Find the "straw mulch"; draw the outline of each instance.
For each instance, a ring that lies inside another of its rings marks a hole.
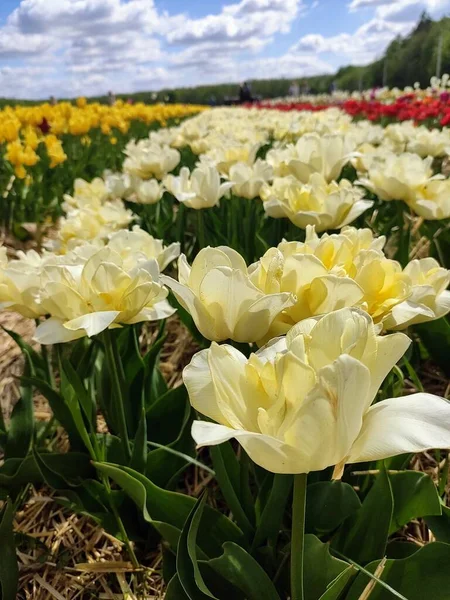
[[[16,514],[15,529],[18,535],[18,554],[20,573],[19,600],[81,600],[93,598],[100,599],[155,600],[163,598],[160,552],[148,557],[147,564],[152,565],[136,573],[129,562],[122,543],[108,534],[89,517],[76,514],[60,506],[48,489],[38,489],[30,488],[22,509]],[[167,338],[161,357],[161,371],[171,387],[181,383],[181,372],[197,349],[190,335],[175,317],[168,321]],[[0,330],[0,406],[7,419],[19,396],[18,381],[23,368],[23,360],[20,349],[5,331]],[[35,326],[32,321],[12,313],[1,313],[0,325],[19,334],[31,345]],[[47,421],[51,415],[47,402],[42,396],[36,394],[34,399],[36,419]],[[186,483],[188,492],[196,496],[206,483],[195,469],[194,481]],[[65,436],[59,431],[57,446],[62,452],[67,446]],[[151,342],[155,332],[148,331],[142,341],[144,347]]]
[[[37,490],[33,489],[22,510],[17,513],[15,523],[15,530],[20,533],[18,553],[20,572],[20,581],[18,598],[22,600],[81,600],[90,598],[139,600],[143,598],[154,600],[163,598],[159,553],[150,558],[153,567],[136,572],[126,558],[122,543],[107,533],[88,517],[75,514],[68,510],[62,509],[46,489]]]

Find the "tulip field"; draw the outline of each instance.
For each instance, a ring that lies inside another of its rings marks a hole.
[[[352,95],[290,98],[244,106],[214,107],[115,103],[112,107],[86,102],[7,107],[0,111],[0,318],[5,352],[15,351],[20,371],[1,375],[0,436],[0,600],[99,598],[190,600],[448,600],[450,596],[450,321],[450,129],[449,77],[445,76],[426,89],[386,90]]]

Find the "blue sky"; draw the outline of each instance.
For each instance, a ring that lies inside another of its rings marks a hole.
[[[367,64],[380,55],[395,36],[407,34],[414,26],[422,11],[427,10],[435,19],[450,12],[450,0],[204,0],[200,2],[180,0],[0,0],[0,94],[7,97],[36,98],[102,94],[110,90],[123,93],[200,84],[240,81],[246,79],[278,76],[296,78],[323,73],[331,73],[346,64]]]

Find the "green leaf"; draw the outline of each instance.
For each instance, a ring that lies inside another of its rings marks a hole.
[[[370,561],[384,556],[393,512],[393,496],[390,481],[385,469],[381,470],[361,507],[354,516],[344,522],[335,540],[333,540],[332,546],[348,557],[361,564],[365,564]]]
[[[437,320],[415,325],[414,328],[428,352],[436,363],[444,372],[448,376],[450,376],[450,362],[448,358],[450,351],[450,323],[448,317],[443,317]]]
[[[204,600],[215,597],[209,591],[202,577],[197,560],[197,553],[196,548],[197,536],[205,504],[206,495],[204,494],[196,503],[187,519],[182,531],[178,544],[176,561],[177,573],[183,588],[190,600]]]
[[[163,446],[148,453],[145,475],[160,487],[168,488],[180,472],[185,469],[188,465],[184,458],[177,456],[176,452],[191,456],[195,456],[195,446],[191,434],[192,410],[187,398],[187,391],[183,385],[170,391],[153,405],[147,415],[148,438],[151,443]],[[175,453],[170,453],[167,449],[175,451]]]
[[[327,586],[331,584],[339,575],[349,567],[348,563],[333,557],[330,554],[328,544],[323,543],[315,536],[311,534],[306,534],[304,544],[304,584],[305,600],[317,600],[327,590]]]
[[[69,360],[62,360],[62,366],[63,372],[61,375],[67,378],[67,383],[71,385],[82,408],[85,416],[91,427],[92,432],[96,430],[96,426],[95,422],[96,416],[96,405],[80,377],[77,371]]]
[[[268,539],[270,539],[278,533],[280,529],[287,501],[290,495],[293,483],[293,477],[290,475],[285,475],[275,474],[269,496],[265,504],[260,518],[257,527],[252,546],[252,549],[256,549]]]
[[[339,574],[334,581],[331,582],[324,593],[320,596],[319,600],[339,600],[343,591],[344,591],[348,584],[350,580],[355,574],[355,568],[351,565]]]
[[[78,452],[60,453],[43,453],[39,455],[48,468],[64,477],[65,481],[69,484],[75,484],[81,480],[93,475],[93,470],[87,455]],[[8,459],[0,468],[0,487],[12,490],[16,489],[27,483],[43,483],[43,478],[41,472],[33,454],[29,454],[25,459]]]
[[[61,490],[74,485],[78,485],[83,479],[92,477],[94,472],[88,455],[79,453],[71,453],[50,455],[46,453],[39,453],[33,448],[33,457],[39,469],[46,484],[52,488]]]
[[[61,378],[61,394],[68,409],[71,415],[78,434],[82,440],[91,457],[95,455],[93,447],[83,415],[84,412],[87,420],[86,409],[89,410],[88,407],[82,405],[78,398],[77,393],[64,367],[61,356],[59,362]],[[88,420],[90,431],[93,427],[93,424]]]
[[[146,442],[149,446],[157,448],[175,456],[181,459],[187,463],[194,465],[204,470],[210,474],[215,478],[215,472],[209,467],[191,456],[175,450],[169,446],[165,446],[154,442]]]
[[[43,357],[34,349],[30,345],[26,343],[20,335],[13,331],[7,329],[0,325],[0,326],[16,343],[19,347],[23,354],[25,358],[29,360],[31,367],[30,371],[36,373],[40,372],[41,375],[45,375],[46,369]]]
[[[306,514],[306,531],[309,533],[321,534],[331,532],[338,528],[345,519],[355,514],[362,505],[355,491],[349,484],[338,481],[325,481],[311,484],[307,489]]]
[[[253,536],[254,532],[254,528],[247,516],[242,505],[239,497],[240,489],[239,466],[234,453],[231,448],[231,456],[222,446],[227,446],[227,444],[223,444],[210,447],[210,452],[217,480],[226,502],[232,513],[235,520],[240,528],[249,538]]]
[[[154,403],[147,412],[147,421],[148,439],[155,442],[166,445],[177,439],[186,420],[186,407],[189,405],[187,397],[187,390],[183,385],[179,387],[169,390]],[[189,409],[188,415],[191,413]]]
[[[32,445],[34,436],[34,412],[32,387],[29,385],[21,385],[20,388],[21,395],[14,407],[11,416],[6,443],[5,454],[6,458],[24,458],[28,453]],[[32,375],[32,367],[28,355],[25,355],[25,375]]]
[[[223,547],[224,551],[223,555],[218,558],[208,561],[208,565],[214,569],[217,573],[244,593],[247,600],[281,600],[272,582],[267,574],[253,557],[237,544],[230,542],[226,542]]]
[[[0,513],[0,596],[1,600],[15,600],[16,598],[18,583],[18,566],[17,562],[13,528],[13,520],[14,516],[13,509],[11,502],[7,502]]]
[[[419,550],[421,546],[417,545],[418,544],[397,540],[393,540],[388,543],[386,550],[386,557],[393,559],[402,559],[406,558],[410,556]]]
[[[143,358],[143,363],[145,368],[145,372],[146,382],[147,389],[151,389],[154,374],[156,366],[159,361],[159,357],[163,346],[167,338],[167,335],[163,335],[158,338],[150,349],[147,353]],[[146,402],[146,408],[148,408],[153,402],[159,398],[159,396],[146,395],[144,399]]]
[[[176,555],[172,550],[166,543],[161,544],[162,562],[162,573],[163,579],[166,584],[167,585],[176,574]]]
[[[155,367],[152,374],[151,381],[151,388],[150,397],[159,399],[168,392],[168,387],[163,375],[158,367]]]
[[[416,518],[427,516],[434,516],[442,514],[441,502],[435,485],[430,477],[423,473],[412,471],[404,471],[406,472],[391,474],[390,477],[394,502],[394,507],[393,516],[389,533],[391,534],[397,531],[404,525]]]
[[[426,517],[425,521],[427,525],[431,530],[437,541],[446,543],[450,544],[450,508],[446,506],[442,506],[442,516],[434,516]]]
[[[169,583],[164,597],[167,600],[190,600],[186,594],[180,582],[178,575],[174,575],[174,576]]]
[[[139,425],[133,445],[133,449],[130,464],[131,468],[139,472],[144,472],[146,467],[147,457],[147,422],[144,409],[143,409]]]
[[[70,444],[73,449],[79,449],[82,445],[82,441],[77,429],[71,413],[62,396],[45,381],[36,377],[26,377],[22,377],[22,382],[26,385],[33,385],[48,401],[53,414],[59,423],[63,426],[69,437]]]
[[[107,475],[123,488],[123,489],[137,505],[146,521],[154,524],[160,521],[173,526],[181,530],[195,503],[195,499],[189,496],[161,489],[143,475],[126,467],[122,467],[105,463],[95,463],[94,466],[101,472]],[[198,537],[198,544],[208,557],[220,556],[222,544],[228,540],[243,544],[243,535],[237,526],[229,519],[213,508],[206,506]]]
[[[421,600],[428,598],[435,600],[448,600],[450,585],[450,545],[438,542],[434,542],[425,546],[407,558],[399,560],[387,560],[385,567],[379,578],[390,586],[408,600]],[[367,575],[360,573],[353,584],[345,600],[358,600],[370,580]],[[370,600],[391,600],[395,597],[387,590],[377,583],[370,594]],[[374,561],[367,565],[367,570],[374,573],[380,561]]]
[[[6,443],[7,437],[7,430],[6,425],[4,420],[3,411],[4,410],[0,409],[0,448],[4,448]]]

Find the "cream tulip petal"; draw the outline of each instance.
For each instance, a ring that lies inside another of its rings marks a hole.
[[[69,342],[85,336],[85,332],[81,331],[71,331],[65,328],[62,321],[52,317],[39,324],[32,339],[40,344],[46,345]]]
[[[180,283],[184,285],[188,284],[191,268],[189,264],[185,255],[181,254],[178,261],[178,278]]]
[[[371,383],[369,397],[369,404],[373,401],[384,380],[398,361],[402,358],[411,343],[411,339],[407,335],[400,333],[377,337],[378,344],[377,345],[376,358],[367,365],[371,373]]]
[[[269,361],[273,362],[275,358],[277,353],[281,353],[287,350],[286,338],[284,335],[283,337],[273,338],[266,344],[259,349],[256,353],[258,359],[264,363]]]
[[[418,304],[409,300],[406,300],[393,307],[387,317],[383,321],[383,327],[386,329],[403,329],[413,322],[420,322],[436,318],[434,312],[429,308],[422,304]]]
[[[207,247],[201,250],[197,255],[192,265],[188,283],[190,288],[198,295],[203,280],[206,275],[217,267],[230,267],[231,265],[230,259],[228,258],[227,254],[218,248]]]
[[[271,198],[263,202],[263,206],[266,214],[273,218],[287,218],[286,210],[283,204],[278,200]]]
[[[328,313],[321,317],[310,331],[309,352],[310,364],[317,370],[331,363],[342,354],[348,354],[360,360],[368,342],[373,342],[373,349],[375,353],[375,341],[372,336],[368,335],[372,322],[368,314],[359,309],[351,308],[345,308]]]
[[[371,407],[364,417],[362,429],[349,454],[348,463],[364,462],[383,459],[405,453],[420,452],[435,448],[450,449],[450,403],[442,398],[427,393],[419,393],[404,397],[388,399],[378,403]]]
[[[282,291],[291,291],[296,294],[305,286],[309,285],[314,279],[328,276],[328,271],[318,257],[307,254],[294,254],[286,258],[281,283],[281,287]]]
[[[347,355],[343,355],[317,373],[318,383],[300,405],[297,414],[293,417],[290,431],[286,432],[284,439],[288,442],[300,444],[303,451],[310,459],[310,470],[320,470],[340,462],[346,457],[361,429],[370,385],[370,372],[362,363]]]
[[[287,332],[286,337],[286,344],[288,348],[294,343],[296,338],[301,335],[310,335],[312,330],[317,324],[318,320],[322,318],[320,315],[315,317],[304,319],[296,324]]]
[[[153,280],[157,282],[160,277],[160,268],[157,259],[151,258],[142,263],[139,264],[139,269],[142,269],[151,276]]]
[[[140,284],[125,293],[122,297],[120,304],[122,314],[121,317],[126,319],[127,321],[149,304],[151,304],[151,300],[154,296],[153,291],[154,284],[150,282],[141,284]]]
[[[435,311],[436,319],[446,315],[450,310],[450,291],[447,290],[442,292],[437,296],[436,300],[436,304]]]
[[[255,301],[244,313],[237,322],[234,328],[234,334],[233,339],[239,342],[253,342],[264,337],[272,323],[279,313],[295,304],[295,296],[286,292],[287,293],[272,294],[264,296]]]
[[[244,430],[234,429],[221,425],[200,421],[194,421],[191,432],[193,438],[199,447],[217,445],[234,438],[239,442],[254,462],[270,472],[282,474],[296,474],[309,472],[308,460],[299,450],[273,437],[257,433],[248,432]]]
[[[197,317],[194,304],[195,304],[195,294],[190,288],[185,285],[166,275],[161,275],[160,279],[161,283],[169,288],[174,294],[178,301],[183,307],[186,310],[191,313],[194,319]]]
[[[65,323],[64,327],[72,331],[83,330],[88,337],[91,337],[100,333],[108,328],[120,314],[120,311],[99,311],[94,313],[90,313],[83,315]]]
[[[254,341],[254,339],[237,340],[234,336],[234,330],[239,319],[258,298],[264,297],[261,291],[252,284],[246,273],[229,267],[221,266],[211,270],[204,276],[199,289],[199,299],[202,304],[207,306],[218,331],[227,330],[228,334],[226,337],[230,337],[239,341]]]
[[[357,200],[353,205],[342,222],[336,226],[339,228],[344,227],[352,222],[364,212],[372,207],[374,203],[373,201],[365,200]]]
[[[202,334],[209,339],[213,338],[214,324],[210,316],[206,311],[201,302],[200,303],[191,289],[168,276],[162,275],[160,281],[171,290],[182,307],[190,313],[197,327]]]
[[[197,411],[211,419],[219,423],[227,423],[216,401],[216,393],[208,360],[209,349],[198,352],[194,355],[189,365],[184,368],[183,373],[183,381],[187,389],[191,405]]]
[[[217,249],[224,253],[228,257],[229,261],[229,265],[234,269],[239,270],[243,272],[247,272],[247,266],[245,261],[243,257],[236,251],[229,247],[225,246],[218,246]]]
[[[165,319],[175,314],[176,310],[167,300],[163,300],[150,307],[144,307],[137,315],[130,319],[127,319],[126,324],[133,324],[145,321],[156,321]]]
[[[334,227],[333,218],[331,215],[324,213],[319,213],[311,211],[300,211],[289,215],[290,220],[298,227],[304,229],[308,226],[314,225],[316,232],[320,233],[321,232]]]
[[[347,277],[339,277],[332,275],[314,279],[311,284],[308,295],[308,301],[312,313],[317,315],[331,312],[346,307],[351,307],[356,305],[363,299],[363,292],[359,285],[353,280]]]
[[[258,410],[261,405],[258,396],[258,391],[252,384],[247,375],[247,360],[245,356],[232,346],[212,344],[207,357],[215,392],[216,402],[223,416],[222,421],[237,429],[244,429],[252,431],[257,430],[257,418]]]
[[[180,256],[180,242],[176,242],[171,244],[166,248],[163,251],[158,257],[158,261],[161,272],[173,261]]]

